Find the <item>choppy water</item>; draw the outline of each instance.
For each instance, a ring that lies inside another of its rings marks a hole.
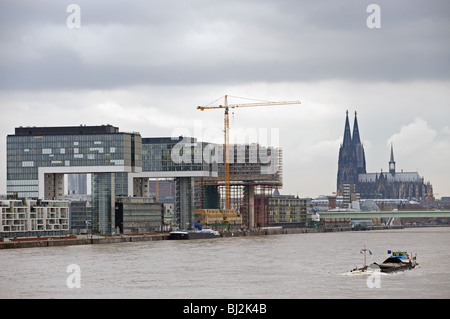
[[[281,235],[254,237],[224,238],[208,240],[147,242],[0,250],[0,298],[450,298],[450,228],[418,228],[400,230]],[[364,256],[359,253],[364,244],[374,254],[367,257],[369,262],[381,262],[386,258],[386,249],[403,249],[417,253],[419,268],[393,274],[383,274],[374,288],[369,288],[366,277],[347,274],[353,267],[362,265]],[[80,270],[80,288],[68,288],[67,279],[74,273],[67,273],[67,267],[72,264],[78,265]]]

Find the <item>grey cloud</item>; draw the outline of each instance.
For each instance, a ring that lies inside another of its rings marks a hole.
[[[314,81],[328,79],[340,79],[360,81],[394,81],[424,79],[448,79],[450,46],[447,38],[450,24],[448,19],[449,5],[446,1],[423,2],[419,1],[379,1],[382,11],[382,29],[367,29],[365,22],[368,15],[366,8],[370,1],[232,1],[200,1],[77,1],[81,8],[81,29],[70,30],[65,26],[66,8],[70,2],[56,1],[3,2],[0,17],[0,41],[7,50],[0,65],[0,88],[5,89],[105,88],[144,84],[165,84],[243,83],[258,81]],[[31,36],[35,43],[23,41]],[[34,51],[38,57],[30,58]]]

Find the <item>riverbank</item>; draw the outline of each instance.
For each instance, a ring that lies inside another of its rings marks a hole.
[[[160,234],[126,235],[114,236],[76,236],[58,237],[36,238],[29,238],[13,239],[0,242],[0,249],[14,249],[21,248],[44,247],[66,246],[75,245],[104,244],[132,242],[150,241],[169,240],[169,233],[162,233]],[[223,237],[260,236],[290,234],[311,233],[332,232],[357,231],[392,229],[401,229],[404,227],[400,225],[398,226],[371,226],[364,228],[338,227],[332,228],[273,228],[269,227],[264,229],[248,231],[225,232],[220,235]]]

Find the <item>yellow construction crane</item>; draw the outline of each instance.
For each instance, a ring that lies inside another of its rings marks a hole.
[[[225,149],[224,156],[224,175],[225,197],[225,209],[231,209],[230,190],[230,183],[229,160],[229,109],[240,107],[253,107],[264,106],[279,105],[296,104],[300,104],[300,101],[290,101],[270,102],[268,101],[251,103],[237,104],[228,104],[228,97],[226,94],[224,97],[224,105],[214,106],[199,106],[196,108],[202,111],[208,109],[224,109],[224,145]]]

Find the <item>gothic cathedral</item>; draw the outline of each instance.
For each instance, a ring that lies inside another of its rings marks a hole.
[[[425,183],[424,178],[419,176],[418,172],[396,172],[393,147],[391,143],[391,148],[388,172],[370,173],[366,173],[366,163],[364,149],[360,138],[356,111],[354,121],[353,130],[352,135],[347,110],[345,124],[343,141],[340,147],[338,163],[337,184],[337,195],[340,196],[347,192],[358,194],[361,199],[367,198],[378,199],[394,199],[425,200],[434,200],[432,184],[431,186],[430,182]]]

